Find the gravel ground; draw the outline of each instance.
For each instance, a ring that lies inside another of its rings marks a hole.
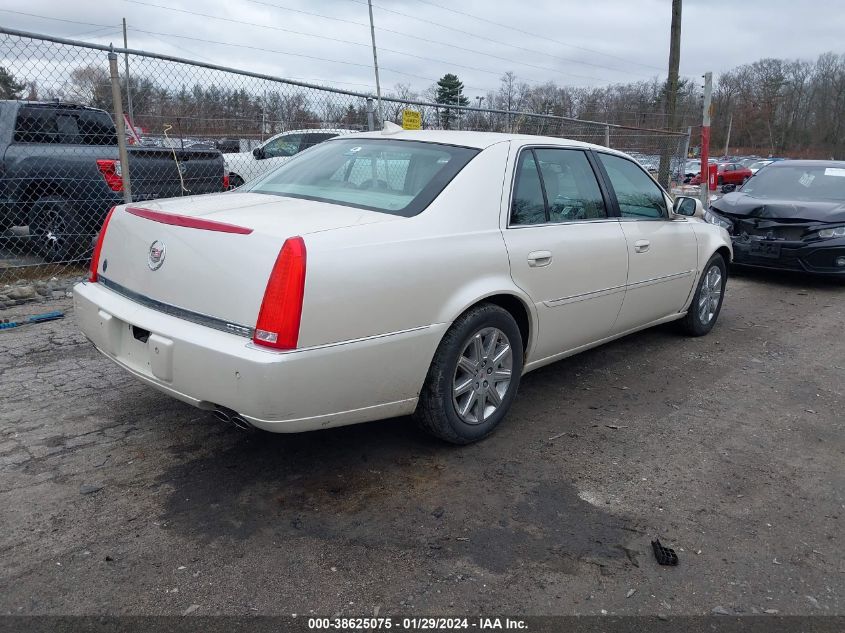
[[[782,615],[845,615],[843,545],[845,346],[842,341],[845,285],[749,272],[731,278],[721,319],[710,336],[690,340],[666,326],[643,332],[527,375],[507,422],[492,438],[472,447],[456,448],[428,439],[402,419],[293,436],[244,433],[140,384],[99,355],[77,330],[68,299],[49,303],[69,312],[65,320],[0,332],[0,509],[0,614],[345,614],[400,613],[643,614],[778,613]],[[649,544],[656,534],[681,556],[678,568],[658,567]],[[6,318],[25,313],[25,305],[1,313]]]

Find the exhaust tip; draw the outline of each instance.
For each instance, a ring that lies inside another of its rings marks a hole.
[[[235,411],[217,405],[213,411],[213,415],[219,420],[231,424],[240,430],[245,431],[249,431],[254,430],[255,427],[243,417]]]

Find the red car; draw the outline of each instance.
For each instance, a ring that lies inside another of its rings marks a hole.
[[[734,184],[738,186],[743,184],[753,175],[750,169],[738,163],[718,163],[717,182],[718,185],[729,184]],[[691,179],[690,184],[701,184],[700,174]]]

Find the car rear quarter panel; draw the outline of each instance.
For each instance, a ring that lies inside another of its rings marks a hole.
[[[302,347],[359,339],[451,322],[470,306],[487,296],[500,293],[512,294],[530,303],[514,285],[510,275],[507,253],[499,226],[499,209],[509,145],[505,142],[486,148],[468,164],[428,208],[419,215],[399,221],[341,229],[307,236],[308,257],[305,298],[299,342]]]

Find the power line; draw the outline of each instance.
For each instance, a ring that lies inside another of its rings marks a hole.
[[[80,21],[60,18],[45,16],[19,11],[7,9],[0,9],[0,11],[30,17],[41,19],[50,20],[81,25],[108,28],[116,28],[116,25],[107,25]]]
[[[127,28],[133,32],[149,35],[158,41],[176,48],[214,64],[214,60],[197,53],[191,49],[185,48],[161,38],[159,35],[166,37],[182,37],[189,39],[228,46],[232,46],[241,47],[237,44],[224,42],[216,42],[205,40],[198,40],[198,38],[188,38],[171,34],[167,34],[154,32],[130,26]],[[354,82],[348,82],[318,78],[308,78],[292,76],[288,76],[289,79],[304,81],[311,83],[316,83],[320,82],[328,84],[333,83],[371,88],[370,84]],[[267,51],[271,53],[276,51]],[[267,50],[262,48],[261,50]]]
[[[304,58],[365,68],[369,69],[371,65],[347,61],[325,58],[262,47],[250,45],[219,41],[167,33],[156,32],[130,27],[132,31],[165,37],[170,37],[195,41],[212,44],[242,48],[259,51]],[[407,76],[434,82],[438,80],[432,78],[418,75],[390,68],[383,68],[383,70]],[[479,90],[486,90],[482,88],[470,87]]]
[[[139,0],[123,0],[131,3],[196,16],[238,24],[254,27],[268,29],[298,35],[317,38],[356,46],[364,46],[369,47],[369,45],[361,43],[323,35],[307,33],[281,27],[244,21],[231,18],[213,15],[179,8],[160,5]]]
[[[461,29],[437,22],[429,20],[374,4],[373,6],[381,10],[449,30],[483,40],[487,42],[541,55],[569,63],[573,63],[632,75],[632,71],[625,70],[600,64],[552,55],[548,53],[498,40],[493,39],[487,36],[482,36]],[[346,0],[358,4],[366,4],[366,2],[361,0]],[[651,76],[641,72],[636,74],[643,76]],[[590,79],[595,79],[595,77],[590,77]]]
[[[93,37],[94,35],[99,33],[98,37],[102,37],[106,35],[111,35],[112,33],[116,33],[120,32],[120,28],[116,25],[112,25],[112,26],[96,29],[92,31],[87,31],[80,33],[71,35],[74,38],[80,38]]]
[[[662,71],[662,67],[641,63],[593,49],[588,48],[564,42],[542,35],[517,28],[510,25],[504,24],[482,17],[447,7],[428,0],[417,0],[418,2],[432,6],[457,14],[462,15],[490,24],[511,30],[519,33],[536,37],[564,46],[581,50],[619,60],[631,64],[637,65]]]
[[[369,44],[298,31],[270,25],[260,24],[173,7],[169,7],[139,0],[123,0],[131,3],[212,19],[255,27],[273,30],[309,37],[327,40],[350,45],[369,48]],[[501,70],[491,70],[434,58],[389,48],[378,47],[382,51],[457,68],[494,75],[497,77],[501,75]],[[528,78],[527,82],[541,84],[545,82],[536,79]],[[419,76],[395,70],[392,72],[423,78]],[[577,75],[571,75],[590,80],[595,78]],[[555,72],[560,72],[552,69],[537,67],[546,70],[551,70]],[[499,58],[509,62],[506,58]]]
[[[389,33],[413,39],[427,43],[450,47],[465,52],[469,52],[481,55],[485,57],[546,71],[557,73],[566,76],[591,80],[596,78],[565,72],[554,68],[527,63],[496,55],[481,50],[464,47],[448,42],[421,37],[413,34],[388,28],[377,26],[376,30],[382,32]],[[362,27],[369,28],[369,24],[302,10],[260,0],[246,0],[252,3],[292,12]],[[581,63],[576,60],[570,60],[563,58],[556,58],[577,63]],[[378,50],[389,50],[380,46]],[[531,51],[520,47],[514,47],[522,50]],[[538,51],[538,54],[547,55]]]
[[[154,32],[130,26],[130,30],[147,34],[162,42],[201,58],[210,59],[187,49],[179,47],[177,44],[160,39],[156,36],[184,39],[225,46],[229,46],[298,57],[333,63],[345,64],[370,69],[369,65],[308,55],[229,42],[217,41],[169,33]],[[41,19],[89,26],[100,27],[96,30],[112,29],[117,33],[116,25],[106,25],[41,15],[5,9],[0,9],[0,11]],[[436,82],[434,78],[422,76],[391,68],[383,68],[389,72],[427,81]],[[232,21],[227,18],[202,14],[178,9],[171,9],[217,20]],[[133,0],[125,0],[134,3],[165,9],[171,8]],[[350,85],[371,87],[370,84],[333,81],[325,83],[344,83]],[[244,23],[249,25],[288,31],[293,33],[297,32],[270,26],[248,23]],[[472,89],[485,91],[486,88],[467,86]]]

